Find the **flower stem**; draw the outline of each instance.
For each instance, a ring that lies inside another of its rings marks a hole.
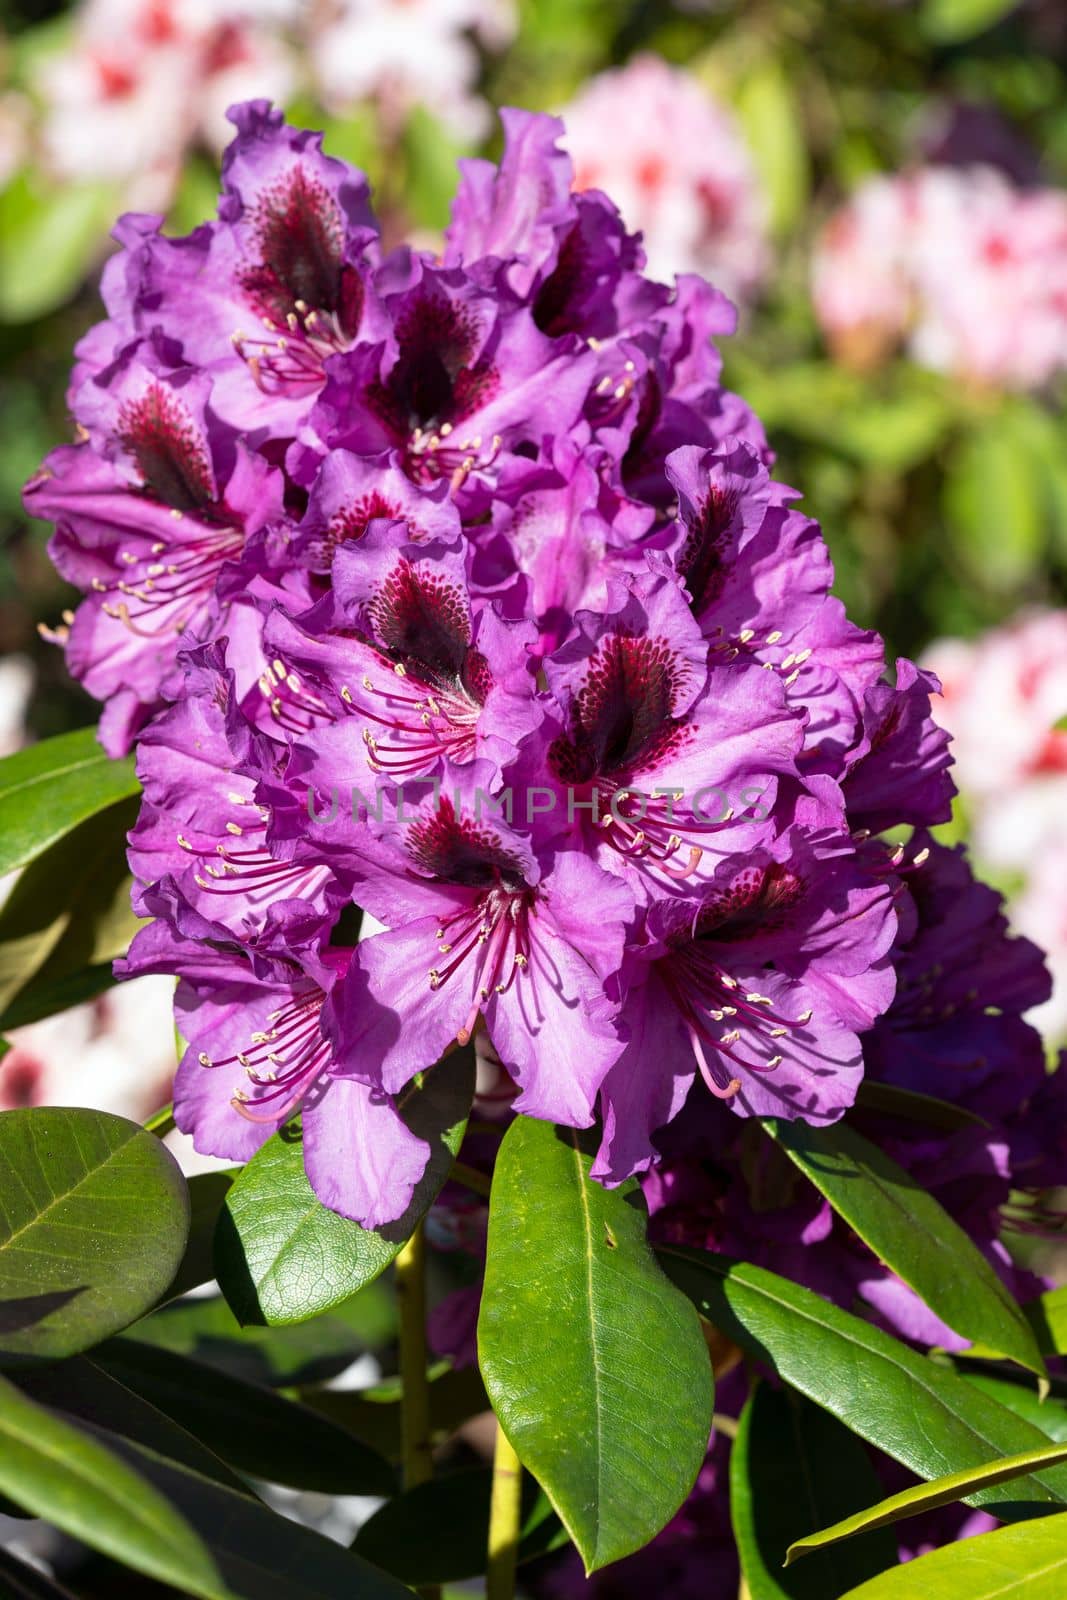
[[[521,1519],[522,1471],[520,1460],[502,1428],[498,1426],[494,1456],[488,1549],[486,1600],[513,1600]]]
[[[427,1367],[425,1267],[425,1249],[423,1227],[421,1221],[396,1258],[396,1284],[399,1313],[399,1354],[402,1385],[402,1458],[404,1487],[409,1489],[429,1480],[432,1474]]]
[[[427,1369],[425,1251],[423,1225],[421,1221],[395,1259],[395,1276],[399,1315],[399,1357],[402,1386],[401,1420],[403,1482],[406,1490],[430,1480],[433,1474]],[[437,1585],[427,1585],[417,1591],[422,1600],[439,1600],[440,1590]]]

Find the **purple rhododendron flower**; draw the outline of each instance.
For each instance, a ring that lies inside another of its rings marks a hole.
[[[941,921],[966,951],[967,919],[954,920],[950,869],[919,908],[931,866],[909,872],[871,834],[941,821],[951,796],[946,740],[929,715],[936,681],[905,662],[889,667],[881,640],[845,617],[820,529],[774,478],[761,423],[722,383],[716,339],[734,329],[734,307],[700,277],[651,281],[639,243],[604,194],[577,192],[555,119],[509,110],[501,166],[465,162],[443,255],[381,244],[365,178],[260,101],[235,109],[218,216],[185,238],[166,238],[156,217],[124,218],[103,280],[107,319],[83,339],[70,393],[78,440],[56,451],[27,489],[27,506],[55,523],[54,560],[85,596],[62,636],[72,670],[105,705],[101,736],[114,754],[136,742],[145,803],[130,845],[138,909],[152,918],[119,970],[174,973],[185,1052],[176,1089],[177,1118],[202,1150],[240,1160],[299,1113],[308,1175],[324,1203],[367,1224],[401,1216],[429,1154],[397,1109],[410,1082],[474,1033],[495,1051],[519,1112],[601,1132],[595,1173],[613,1183],[651,1166],[671,1182],[670,1125],[698,1127],[717,1159],[766,1113],[832,1122],[854,1103],[864,1069],[892,1078],[916,1029],[944,1073],[949,1051],[923,1014],[924,931]],[[953,993],[976,1053],[1020,1038],[1010,979],[974,960],[975,1003]],[[1010,1159],[988,1143],[945,1164],[965,1186]],[[360,939],[358,910],[381,928]],[[1035,1174],[1043,1151],[1020,1142]],[[1018,993],[1034,988],[1019,957]]]

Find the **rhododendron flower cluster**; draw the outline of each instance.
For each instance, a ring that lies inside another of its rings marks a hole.
[[[1055,189],[1018,189],[993,168],[933,166],[900,175],[869,178],[826,226],[813,261],[813,296],[817,316],[837,354],[860,368],[878,362],[901,343],[918,363],[981,386],[1027,390],[1045,385],[1067,365],[1067,194]]]
[[[651,270],[658,275],[698,271],[711,279],[724,292],[742,302],[754,297],[768,267],[766,203],[752,157],[730,110],[716,101],[693,74],[671,66],[658,56],[640,55],[621,68],[591,77],[564,112],[566,144],[575,162],[577,186],[610,192],[628,225],[641,230]]]
[[[666,286],[646,277],[641,245],[598,189],[576,190],[557,120],[510,110],[501,167],[465,162],[442,256],[380,245],[365,179],[260,101],[236,109],[218,217],[181,240],[162,235],[157,217],[126,217],[103,283],[108,317],[82,341],[69,395],[78,441],[54,452],[26,492],[31,511],[55,522],[54,560],[86,596],[63,633],[72,670],[105,705],[101,736],[113,754],[135,743],[145,802],[130,844],[142,929],[120,971],[178,974],[177,1019],[187,1046],[175,1087],[175,1118],[205,1152],[242,1161],[299,1111],[308,1177],[325,1204],[370,1225],[402,1214],[429,1154],[403,1116],[405,1094],[455,1042],[485,1034],[515,1086],[515,1110],[600,1133],[594,1174],[610,1185],[652,1165],[655,1135],[682,1114],[834,1120],[856,1099],[865,1038],[895,1000],[894,956],[911,936],[899,910],[926,846],[883,851],[870,837],[900,823],[923,828],[949,816],[948,740],[929,715],[935,679],[905,660],[888,667],[880,638],[853,625],[829,591],[833,573],[820,530],[776,481],[758,418],[722,385],[714,338],[734,328],[730,302],[697,276]],[[352,907],[368,912],[382,930],[360,940]]]
[[[1052,997],[1034,1013],[1034,1020],[1053,1040],[1067,1038],[1067,846],[1062,823],[1067,810],[1067,734],[1061,725],[1067,709],[1067,612],[1039,610],[1026,613],[973,641],[947,639],[936,642],[925,654],[929,665],[943,677],[944,699],[937,705],[936,718],[951,734],[974,848],[980,860],[1013,883],[1012,922],[1046,949],[1054,981]]]

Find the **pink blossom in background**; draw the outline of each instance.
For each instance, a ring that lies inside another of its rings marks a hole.
[[[563,114],[567,130],[564,143],[575,161],[575,187],[609,191],[630,228],[641,230],[651,275],[669,280],[679,273],[700,272],[735,300],[751,299],[768,266],[765,204],[750,153],[731,114],[714,99],[693,76],[651,55],[642,55],[623,68],[592,77]]]
[[[870,178],[828,223],[814,254],[812,289],[816,313],[833,348],[845,361],[862,366],[885,355],[901,339],[919,364],[986,386],[1029,390],[1047,382],[1067,364],[1067,194],[1053,189],[1020,190],[993,168],[932,166],[904,175]]]
[[[460,137],[478,139],[489,129],[489,108],[474,91],[481,69],[478,46],[498,52],[512,40],[518,26],[513,0],[336,0],[320,8],[321,21],[310,31],[309,48],[315,85],[327,108],[341,115],[362,98],[376,98],[393,121],[405,116],[415,104],[423,104]]]
[[[942,679],[943,699],[933,701],[934,716],[952,735],[957,774],[978,859],[1020,885],[1009,906],[1014,927],[1044,947],[1053,976],[1053,997],[1031,1014],[1031,1020],[1052,1040],[1067,1038],[1067,844],[1063,824],[1067,813],[1067,734],[1054,728],[1067,712],[1067,611],[1032,611],[972,642],[949,638],[932,645],[923,660]]]

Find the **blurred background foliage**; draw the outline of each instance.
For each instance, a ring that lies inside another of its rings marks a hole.
[[[805,0],[677,0],[524,0],[502,33],[470,26],[478,54],[472,101],[556,110],[567,106],[590,76],[649,51],[686,70],[735,114],[763,189],[770,248],[768,266],[726,354],[728,377],[763,417],[779,457],[777,476],[797,487],[825,529],[837,562],[838,590],[859,622],[884,630],[893,649],[914,655],[939,634],[972,635],[1029,603],[1061,604],[1067,579],[1067,457],[1062,376],[1035,392],[1009,392],[926,369],[898,354],[866,366],[835,360],[818,328],[809,285],[813,243],[836,208],[871,174],[903,172],[929,159],[991,160],[1020,182],[1067,188],[1067,10],[1059,0],[922,0],[922,4]],[[85,11],[39,0],[1,0],[0,171],[0,346],[3,446],[0,456],[0,651],[31,653],[40,673],[29,717],[35,734],[90,719],[90,706],[66,681],[59,653],[36,640],[35,625],[69,603],[44,554],[47,531],[22,513],[19,488],[49,447],[70,432],[63,398],[72,344],[98,315],[96,282],[113,216],[126,206],[167,208],[170,228],[183,232],[214,211],[218,148],[195,126],[179,141],[171,171],[144,205],[136,170],[136,142],[147,124],[130,120],[127,171],[88,176],[92,161],[58,162],[47,140],[49,62],[77,51]],[[245,6],[258,28],[268,14],[286,47],[285,104],[294,121],[325,127],[327,149],[365,165],[376,184],[388,233],[430,235],[446,221],[457,155],[500,148],[494,121],[444,117],[434,107],[370,92],[339,108],[309,68],[320,6],[267,4]],[[83,140],[108,138],[107,125],[85,116]],[[239,87],[254,90],[257,67],[251,60]],[[380,22],[402,9],[383,0]],[[268,92],[277,80],[276,63],[264,72]]]

